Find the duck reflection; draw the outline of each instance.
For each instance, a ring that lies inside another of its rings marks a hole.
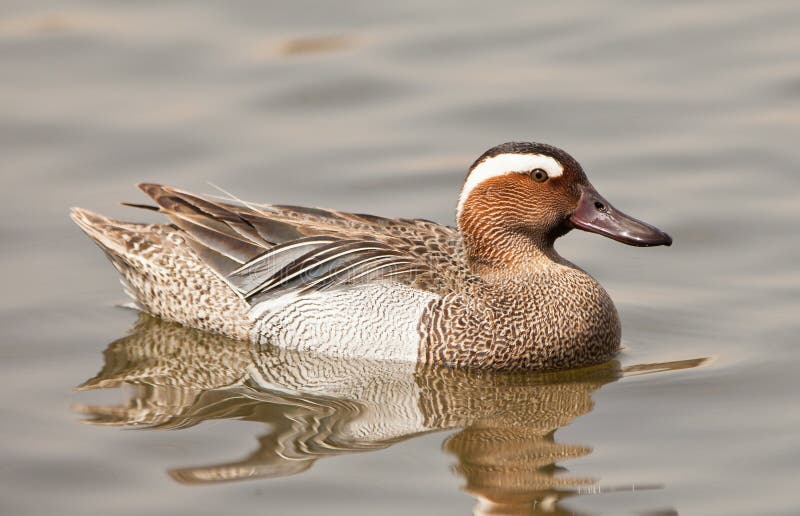
[[[557,463],[591,453],[590,446],[556,443],[554,432],[593,408],[591,393],[625,375],[697,367],[703,359],[622,368],[616,361],[581,370],[534,374],[474,372],[368,360],[341,360],[241,342],[187,328],[142,314],[130,334],[110,344],[104,353],[104,369],[78,388],[83,390],[129,386],[132,390],[127,404],[116,406],[84,405],[75,406],[92,424],[184,429],[210,419],[236,419],[267,423],[270,431],[259,438],[259,449],[244,459],[228,463],[170,470],[170,475],[180,483],[195,484],[294,475],[309,469],[316,460],[329,456],[380,449],[423,433],[445,430],[459,430],[444,441],[444,449],[455,457],[454,471],[465,479],[465,490],[478,499],[477,514],[561,514],[560,500],[584,492],[597,492],[595,479],[572,477]]]

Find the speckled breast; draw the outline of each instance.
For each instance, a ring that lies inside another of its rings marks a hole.
[[[599,283],[578,268],[560,267],[550,271],[540,271],[530,276],[496,281],[485,286],[478,295],[451,294],[433,302],[423,314],[421,325],[420,358],[425,361],[459,367],[506,370],[539,369],[559,369],[591,365],[607,360],[619,349],[621,332],[618,314],[609,296]]]

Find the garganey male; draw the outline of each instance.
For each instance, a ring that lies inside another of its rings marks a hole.
[[[504,143],[485,152],[471,165],[457,203],[457,228],[419,219],[395,219],[304,207],[254,204],[199,196],[157,184],[139,185],[173,224],[140,224],[117,221],[76,208],[71,218],[105,251],[119,272],[126,291],[141,310],[185,325],[255,342],[334,355],[443,364],[458,367],[497,369],[556,369],[589,365],[607,360],[619,349],[621,332],[618,314],[608,294],[593,277],[558,255],[553,242],[574,228],[594,232],[633,246],[671,245],[670,236],[615,209],[593,188],[578,162],[561,149],[538,143]]]

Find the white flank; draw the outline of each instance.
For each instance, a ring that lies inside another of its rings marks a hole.
[[[535,169],[545,170],[550,178],[561,176],[563,172],[563,167],[561,163],[552,157],[541,154],[528,154],[506,153],[488,158],[477,165],[470,173],[461,191],[457,208],[457,220],[460,215],[464,205],[471,192],[481,183],[491,178],[511,173],[529,172]]]
[[[311,351],[332,356],[416,362],[419,357],[420,335],[418,328],[421,316],[437,295],[395,282],[381,281],[373,283],[300,295],[294,292],[255,304],[248,315],[254,324],[250,336],[252,341],[300,351]]]

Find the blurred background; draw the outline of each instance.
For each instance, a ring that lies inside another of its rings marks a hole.
[[[120,401],[120,392],[73,393],[71,389],[99,370],[105,345],[126,333],[137,315],[114,307],[124,299],[113,268],[68,219],[68,207],[80,206],[121,218],[157,221],[152,215],[117,206],[117,201],[143,201],[134,183],[154,180],[198,192],[216,193],[209,181],[249,200],[326,207],[391,216],[421,217],[452,225],[456,197],[468,165],[487,148],[510,139],[540,141],[563,147],[581,162],[596,188],[620,209],[667,230],[676,240],[672,248],[635,249],[593,235],[571,233],[559,243],[559,252],[600,279],[615,300],[623,321],[623,365],[710,357],[702,368],[618,380],[593,393],[594,408],[557,432],[557,439],[589,446],[593,452],[558,465],[621,490],[568,499],[563,510],[601,514],[796,514],[800,501],[795,481],[800,473],[800,410],[797,403],[800,219],[800,5],[796,2],[487,2],[49,1],[4,0],[0,15],[0,172],[4,181],[0,220],[2,291],[0,295],[0,433],[0,510],[5,514],[263,513],[279,514],[465,514],[475,506],[442,448],[443,434],[429,434],[376,452],[335,457],[298,476],[191,488],[175,482],[163,473],[170,467],[218,461],[253,449],[254,423],[217,420],[179,432],[131,432],[82,424],[70,406],[85,401]],[[661,486],[635,493],[637,484]]]

